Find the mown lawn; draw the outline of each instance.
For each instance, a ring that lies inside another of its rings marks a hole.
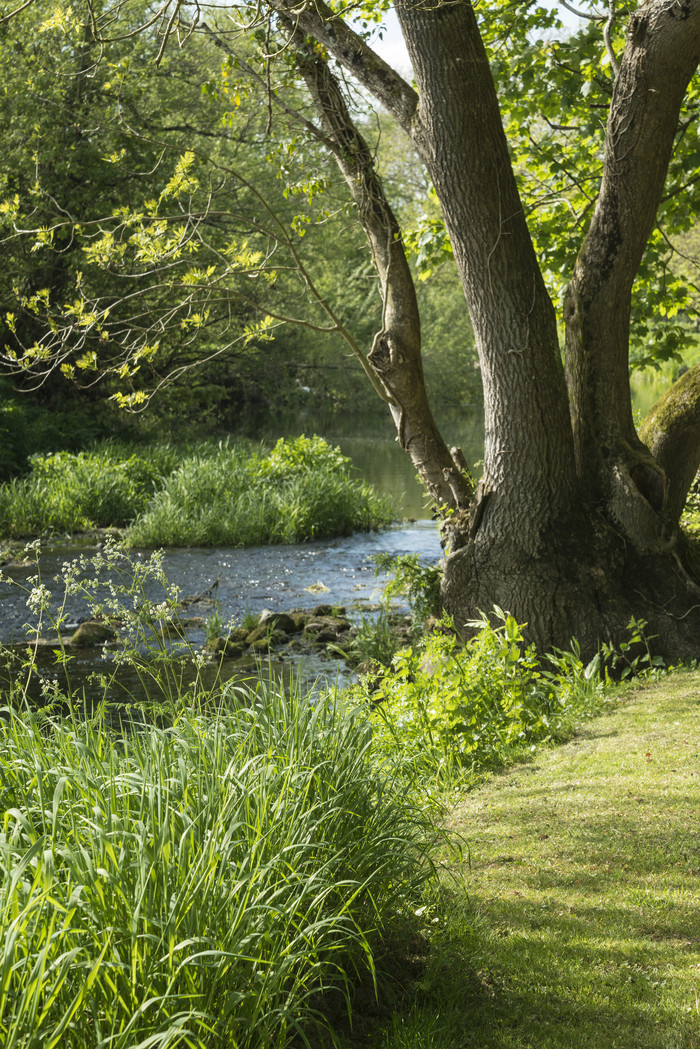
[[[628,693],[614,712],[586,724],[568,744],[537,753],[532,763],[513,767],[462,798],[449,815],[452,829],[469,841],[469,858],[446,884],[450,901],[426,918],[432,941],[428,967],[404,1007],[369,1038],[372,1045],[386,1049],[579,1049],[698,1049],[700,1045],[700,673],[680,672]]]

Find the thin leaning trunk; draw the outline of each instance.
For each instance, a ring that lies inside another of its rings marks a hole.
[[[386,391],[386,399],[397,429],[397,440],[410,457],[432,498],[443,514],[467,508],[473,493],[473,484],[457,449],[448,449],[435,423],[427,397],[422,367],[420,318],[413,280],[407,260],[399,226],[375,169],[371,150],[350,117],[338,84],[325,59],[312,53],[300,52],[297,61],[324,127],[325,137],[348,184],[357,207],[358,217],[368,239],[379,279],[383,303],[382,326],[366,359]]]

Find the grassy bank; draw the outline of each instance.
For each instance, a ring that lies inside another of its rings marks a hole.
[[[329,1029],[323,1013],[349,1007],[353,983],[372,976],[374,950],[389,926],[418,905],[431,868],[424,857],[433,834],[429,819],[393,790],[371,757],[371,735],[365,712],[331,700],[315,705],[265,688],[229,695],[215,715],[182,714],[166,731],[147,724],[125,734],[82,716],[54,718],[6,711],[0,722],[0,777],[3,814],[0,861],[0,1037],[3,1049],[49,1049],[60,1044],[78,1049],[188,1046],[194,1049],[287,1047],[302,1033]]]
[[[450,828],[470,841],[470,859],[446,883],[450,904],[436,912],[425,933],[432,939],[429,963],[408,1009],[398,1012],[364,1044],[389,1049],[569,1049],[573,1045],[595,1049],[696,1049],[700,1043],[700,839],[697,816],[700,806],[700,674],[678,672],[633,693],[613,712],[588,724],[566,745],[538,753],[531,763],[514,766],[464,798],[451,810]]]
[[[102,527],[126,528],[127,542],[138,546],[223,545],[241,546],[300,542],[384,526],[393,519],[387,502],[353,476],[350,461],[322,439],[301,437],[267,449],[250,442],[201,442],[196,445],[157,444],[144,449],[108,440],[80,453],[62,452],[31,457],[29,473],[0,486],[0,537],[13,538],[53,532],[74,533]]]

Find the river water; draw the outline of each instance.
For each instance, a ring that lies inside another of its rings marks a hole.
[[[325,604],[365,607],[379,602],[383,588],[382,580],[375,578],[374,554],[388,552],[395,554],[415,553],[427,561],[434,562],[441,556],[437,529],[431,520],[421,520],[374,532],[292,546],[271,546],[247,548],[181,548],[165,551],[163,562],[166,577],[178,588],[190,615],[213,613],[212,601],[216,601],[221,620],[242,619],[249,614],[258,615],[265,607],[279,611]],[[50,615],[46,620],[46,632],[51,633],[51,622],[62,607],[67,624],[74,627],[88,610],[81,597],[65,597],[61,573],[64,564],[82,555],[89,557],[98,551],[90,542],[72,542],[48,549],[39,559],[40,582],[50,590]],[[27,595],[38,568],[31,563],[6,567],[0,589],[0,643],[18,643],[25,638],[24,624],[37,622],[27,607]],[[164,599],[163,588],[154,580],[143,587],[143,595],[155,603]],[[145,563],[151,552],[135,551],[131,556],[136,564]],[[98,598],[107,596],[107,586],[96,592]],[[203,594],[201,601],[191,600]]]
[[[441,554],[437,529],[430,517],[430,508],[409,459],[396,443],[390,422],[353,416],[330,423],[316,419],[320,431],[350,457],[360,476],[394,501],[400,522],[382,531],[291,546],[270,546],[250,548],[189,548],[165,550],[163,557],[164,576],[178,588],[180,597],[189,601],[186,614],[205,621],[187,632],[194,649],[204,644],[206,619],[217,613],[223,623],[258,614],[265,608],[282,611],[297,608],[312,608],[320,604],[343,605],[358,619],[376,606],[382,598],[384,579],[376,577],[373,556],[378,553],[417,554],[425,561],[436,562]],[[66,563],[84,555],[88,559],[98,553],[96,540],[72,539],[43,550],[37,562],[4,566],[0,592],[0,643],[19,649],[27,642],[26,626],[35,627],[38,619],[27,605],[28,592],[40,582],[49,592],[49,612],[39,629],[43,638],[56,633],[53,623],[60,608],[66,621],[62,633],[68,634],[91,612],[83,598],[65,595],[61,572]],[[109,673],[113,655],[107,645],[104,649],[72,650],[71,678],[83,687],[92,672]],[[302,658],[302,672],[306,678],[338,675],[338,661]],[[314,431],[311,418],[301,416],[280,430],[254,434],[267,440]],[[481,443],[481,424],[478,415],[459,442],[470,460],[475,462]],[[55,667],[54,646],[47,646],[40,654],[43,673],[65,685],[64,670]],[[165,597],[161,586],[153,581],[146,584],[141,597],[157,602]],[[136,566],[147,563],[151,551],[134,551],[131,556]],[[140,693],[140,687],[132,679],[127,686],[132,695]],[[454,427],[448,438],[457,443],[459,434]],[[96,597],[107,595],[106,584]],[[188,600],[204,594],[201,601]]]
[[[258,614],[265,608],[281,611],[324,604],[343,605],[357,618],[381,600],[384,580],[376,577],[373,555],[415,553],[428,562],[436,562],[441,554],[437,529],[430,517],[430,507],[410,461],[397,444],[390,419],[346,413],[325,419],[310,408],[289,419],[278,420],[273,428],[257,425],[241,428],[247,435],[273,442],[279,436],[320,433],[350,457],[360,476],[394,501],[399,524],[380,532],[290,546],[247,548],[190,548],[167,550],[164,554],[164,573],[183,598],[204,597],[187,605],[187,615],[199,616],[203,624],[188,631],[191,643],[197,649],[205,641],[205,620],[217,612],[223,622]],[[0,643],[18,648],[27,637],[25,624],[36,625],[26,601],[38,566],[17,564],[5,567],[0,585]],[[52,613],[62,606],[69,624],[76,624],[90,613],[86,603],[77,597],[65,597],[61,575],[62,565],[78,556],[96,554],[96,545],[84,540],[71,540],[42,552],[38,567],[41,583],[49,589]],[[459,414],[440,421],[447,444],[458,444],[477,471],[483,447],[483,416],[479,406],[464,406]],[[76,653],[72,664],[82,682],[94,671],[107,672],[112,656],[109,647]],[[330,669],[317,659],[307,660],[303,671],[307,677],[338,674],[337,665]],[[154,601],[163,600],[162,587],[150,582],[142,595]],[[136,565],[147,562],[150,551],[134,551],[132,556]],[[53,657],[50,646],[43,657],[45,668]],[[52,633],[49,620],[42,623],[42,634]],[[61,679],[60,669],[52,676]]]

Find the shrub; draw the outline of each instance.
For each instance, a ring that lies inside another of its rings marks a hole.
[[[149,546],[198,545],[249,545],[298,542],[387,525],[393,517],[386,501],[349,474],[349,461],[322,439],[301,437],[291,442],[280,440],[270,453],[250,442],[223,443],[201,442],[197,447],[156,444],[146,452],[121,443],[106,441],[89,451],[32,456],[30,475],[0,486],[0,535],[23,536],[53,531],[76,532],[98,527],[131,525],[129,539],[132,545]]]
[[[50,531],[77,532],[93,527],[124,526],[143,509],[160,477],[159,464],[152,456],[139,455],[114,442],[105,442],[93,450],[75,453],[63,452],[33,455],[30,459],[30,472],[28,476],[14,479],[0,489],[0,529],[4,535],[27,535]]]

